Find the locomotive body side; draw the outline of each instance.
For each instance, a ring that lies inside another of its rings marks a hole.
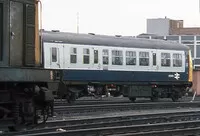
[[[47,89],[47,83],[52,81],[50,75],[51,71],[43,68],[42,64],[38,58],[41,54],[41,53],[38,49],[40,45],[36,37],[39,37],[38,28],[38,0],[0,0],[0,76],[1,74],[0,81],[0,127],[1,125],[5,126],[5,122],[10,126],[14,126],[20,123],[21,124],[37,123],[38,117],[36,110],[43,110],[51,105],[53,101],[53,96],[50,90]],[[44,113],[46,114],[46,110]]]
[[[84,90],[88,92],[86,85],[92,86],[98,90],[106,92],[107,85],[115,85],[117,89],[114,94],[122,94],[133,100],[137,97],[149,97],[154,100],[160,97],[170,97],[175,101],[185,93],[185,89],[190,86],[191,82],[189,80],[189,65],[188,61],[189,50],[186,46],[170,42],[129,38],[120,38],[105,36],[96,36],[65,33],[55,32],[57,33],[48,32],[44,32],[44,42],[45,68],[58,69],[62,71],[62,81],[68,87],[64,89],[77,93]]]

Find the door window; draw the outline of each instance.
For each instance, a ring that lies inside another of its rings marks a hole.
[[[52,62],[57,62],[57,48],[53,47],[50,49],[52,49],[52,53],[51,58],[52,56]]]

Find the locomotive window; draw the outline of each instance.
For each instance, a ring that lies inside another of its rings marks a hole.
[[[153,64],[155,67],[156,63],[156,53],[153,53]]]
[[[97,64],[98,62],[98,50],[94,50],[94,63]]]
[[[170,67],[170,61],[171,57],[170,59],[170,53],[161,53],[161,66],[166,67]]]
[[[102,51],[103,57],[103,64],[107,65],[108,63],[109,65],[109,54],[108,50],[103,49],[105,50]]]
[[[70,63],[77,63],[77,49],[72,47],[70,51]]]
[[[112,64],[115,65],[122,65],[123,63],[123,55],[122,51],[116,50],[112,50]]]
[[[136,65],[136,52],[134,51],[126,51],[126,65]]]
[[[0,60],[2,60],[2,54],[3,40],[3,4],[0,3]]]
[[[182,55],[177,53],[175,54],[173,54],[173,66],[176,67],[182,67]]]
[[[84,48],[83,51],[83,64],[89,64],[90,56],[90,54],[89,49]]]
[[[149,52],[139,52],[139,62],[140,66],[149,66]]]
[[[52,50],[52,62],[57,62],[57,48],[53,47],[51,48]]]

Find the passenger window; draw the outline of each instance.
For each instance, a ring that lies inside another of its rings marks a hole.
[[[156,53],[153,53],[153,66],[157,65],[156,64]]]
[[[94,64],[97,64],[98,62],[98,50],[94,50]]]
[[[70,63],[77,63],[77,49],[72,47],[70,50]]]
[[[182,67],[182,55],[177,53],[175,54],[173,54],[173,67]]]
[[[108,50],[105,50],[105,48],[102,52],[103,56],[102,54],[103,58],[103,63],[104,65],[108,65],[109,63],[109,54]]]
[[[139,52],[139,62],[140,66],[149,66],[149,52]]]
[[[170,62],[171,57],[170,59],[170,53],[161,53],[161,66],[166,67],[170,67],[170,64],[171,60]]]
[[[83,51],[83,64],[89,64],[90,56],[90,54],[89,49],[84,48]]]
[[[123,55],[122,51],[117,50],[113,50],[112,53],[112,64],[115,65],[122,65],[123,63]]]
[[[57,62],[57,48],[53,47],[51,48],[52,50],[52,62]]]
[[[2,55],[3,51],[2,53],[3,45],[3,4],[0,3],[0,60],[2,60]]]
[[[134,51],[126,51],[126,65],[136,65],[136,52]]]

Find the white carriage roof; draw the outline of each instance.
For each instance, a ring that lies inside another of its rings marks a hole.
[[[190,50],[188,49],[190,48],[185,45],[177,43],[170,41],[161,40],[155,39],[148,39],[129,37],[122,37],[110,36],[100,35],[86,34],[82,34],[63,32],[58,32],[46,31],[42,31],[42,38],[44,42],[54,42],[67,43],[74,44],[93,45],[102,46],[102,45],[106,46],[119,47],[138,48],[160,49],[175,50]]]

